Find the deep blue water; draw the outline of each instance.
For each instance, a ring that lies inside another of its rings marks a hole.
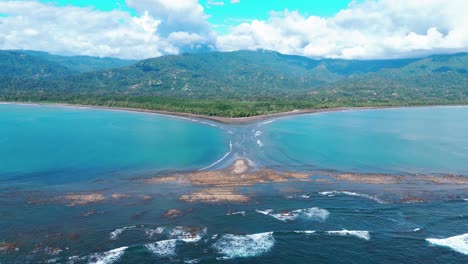
[[[254,196],[248,204],[190,204],[177,200],[180,195],[191,191],[193,187],[179,184],[149,185],[129,179],[156,175],[167,170],[198,170],[213,164],[229,152],[228,156],[212,168],[224,167],[237,158],[248,158],[261,167],[273,166],[287,170],[324,169],[343,171],[400,173],[445,173],[468,174],[468,107],[417,108],[326,113],[282,118],[273,121],[239,126],[229,126],[212,123],[203,123],[158,115],[116,111],[59,107],[14,105],[0,105],[0,263],[345,263],[468,263],[468,197],[466,184],[447,190],[442,186],[424,187],[424,193],[434,198],[422,203],[399,203],[388,199],[396,189],[398,194],[410,195],[418,192],[420,186],[408,185],[375,186],[348,183],[298,182],[267,184],[243,188],[242,192]],[[108,197],[116,193],[125,193],[130,197],[85,205],[67,206],[59,201],[45,202],[49,198],[81,191],[96,191]],[[184,215],[175,219],[166,219],[163,215],[168,209],[180,209]],[[188,241],[182,233],[196,229],[200,239]],[[2,242],[14,243],[18,250],[1,251]]]

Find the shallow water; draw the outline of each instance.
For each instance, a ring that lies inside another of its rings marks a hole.
[[[115,178],[124,173],[153,172],[178,169],[183,170],[196,169],[207,166],[224,155],[228,150],[227,132],[219,128],[193,121],[151,114],[85,108],[55,107],[31,105],[5,105],[0,105],[0,164],[0,180],[14,183],[21,182],[45,184],[55,184],[111,178]]]
[[[468,175],[468,112],[467,107],[432,107],[430,108],[405,108],[323,113],[285,118],[262,126],[256,132],[269,163],[285,164],[290,165],[344,171],[379,173],[448,173]]]
[[[300,171],[306,168],[345,171],[407,173],[456,173],[466,175],[468,148],[468,107],[417,108],[327,113],[282,118],[270,123],[230,126],[211,123],[206,124],[158,115],[104,110],[40,106],[0,105],[0,214],[0,263],[317,263],[467,263],[468,204],[465,185],[443,190],[436,185],[424,193],[431,198],[424,203],[399,203],[389,199],[395,189],[404,195],[417,193],[419,186],[388,185],[382,188],[363,184],[312,182],[275,183],[244,187],[241,191],[254,197],[251,202],[244,204],[229,203],[208,205],[178,201],[179,196],[197,187],[177,184],[149,185],[129,179],[156,175],[167,170],[197,170],[214,164],[213,168],[223,168],[238,158],[247,158],[259,168],[273,166],[277,168]],[[82,191],[98,192],[106,196],[104,201],[85,205],[69,206],[51,198]],[[181,216],[171,219],[164,217],[165,212],[175,208],[181,211]],[[2,242],[14,243],[18,250],[2,250]],[[113,199],[112,194],[126,194]]]

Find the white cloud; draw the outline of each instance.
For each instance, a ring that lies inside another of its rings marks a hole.
[[[468,21],[465,12],[468,8],[468,1],[464,0],[443,1],[439,0],[383,0],[379,1],[352,2],[347,9],[341,11],[331,18],[312,17],[305,17],[294,11],[272,12],[270,18],[265,21],[255,20],[250,23],[244,23],[235,27],[228,34],[217,37],[217,48],[221,50],[254,49],[268,49],[290,54],[296,54],[313,57],[343,58],[347,59],[394,58],[400,57],[419,56],[436,53],[468,51]]]
[[[70,6],[61,7],[32,0],[26,1],[0,1],[0,17],[0,49],[26,49],[41,50],[61,54],[76,54],[139,59],[196,50],[216,49],[226,51],[245,49],[268,49],[290,54],[295,54],[314,57],[372,59],[370,58],[391,58],[421,56],[430,54],[468,51],[468,16],[464,15],[468,7],[468,0],[398,0],[360,1],[352,2],[349,7],[328,18],[314,16],[306,17],[295,11],[272,12],[268,20],[236,21],[227,17],[226,20],[236,24],[227,34],[217,35],[211,29],[221,25],[210,25],[203,8],[197,0],[125,0],[128,6],[138,11],[138,17],[132,17],[129,12],[116,10],[108,12]],[[232,4],[240,1],[231,0]]]
[[[225,3],[223,1],[209,0],[207,1],[207,5],[208,7],[213,6],[224,6]]]
[[[148,12],[154,17],[159,18],[162,22],[160,28],[161,34],[169,35],[173,32],[182,31],[195,33],[209,37],[212,34],[210,25],[207,21],[208,16],[204,13],[204,9],[198,2],[198,0],[126,0],[128,7],[133,8],[141,13]]]
[[[155,57],[167,54],[176,54],[185,49],[185,46],[193,47],[208,42],[205,38],[195,33],[188,33],[181,31],[172,32],[168,35],[160,33],[160,28],[163,23],[162,19],[157,19],[147,12],[143,12],[139,17],[132,17],[128,12],[118,11],[105,12],[94,10],[90,8],[82,8],[70,6],[62,7],[40,3],[35,1],[9,1],[0,3],[0,12],[9,15],[5,17],[0,17],[0,49],[29,49],[46,51],[59,54],[76,54],[96,56],[108,56],[124,58],[142,58]]]

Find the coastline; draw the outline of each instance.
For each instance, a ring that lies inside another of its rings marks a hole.
[[[111,110],[129,111],[131,112],[150,113],[176,117],[189,118],[212,121],[224,124],[238,125],[247,124],[263,121],[275,118],[299,115],[318,113],[367,110],[386,109],[413,108],[433,107],[452,106],[468,106],[466,105],[423,105],[401,106],[380,106],[358,107],[347,107],[325,108],[301,109],[284,112],[269,114],[246,117],[233,117],[211,116],[206,115],[182,112],[175,112],[159,110],[154,110],[138,108],[116,107],[89,105],[78,104],[58,103],[47,103],[25,102],[0,102],[0,104],[32,105],[51,106],[75,107],[78,108],[89,108]]]

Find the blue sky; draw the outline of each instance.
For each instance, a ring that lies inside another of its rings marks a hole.
[[[264,49],[314,58],[374,59],[406,58],[468,51],[468,17],[465,13],[468,8],[468,0],[250,0],[0,0],[0,49],[24,49],[37,50],[66,55],[84,55],[139,59],[166,55],[210,50],[225,51]]]

